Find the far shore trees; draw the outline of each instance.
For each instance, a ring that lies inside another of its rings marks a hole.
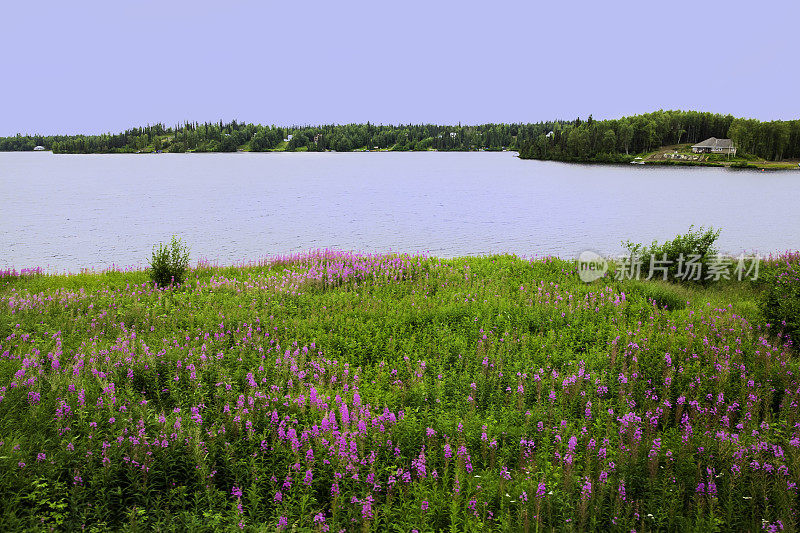
[[[589,119],[559,120],[527,124],[442,125],[428,124],[387,125],[363,124],[284,126],[266,126],[233,121],[229,123],[186,123],[169,127],[159,124],[130,129],[118,134],[54,136],[31,135],[0,138],[0,151],[31,151],[38,145],[57,153],[93,153],[178,152],[189,151],[214,152],[287,150],[291,151],[416,150],[465,151],[519,150],[521,158],[573,161],[628,161],[632,154],[641,154],[661,147],[687,143],[694,144],[711,137],[732,139],[739,153],[767,160],[800,159],[800,120],[764,122],[705,112],[660,110],[652,113],[607,120]]]

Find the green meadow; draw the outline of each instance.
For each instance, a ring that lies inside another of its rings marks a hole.
[[[147,271],[85,273],[65,276],[7,273],[0,281],[0,530],[327,531],[792,531],[797,529],[800,436],[798,358],[789,338],[797,279],[798,256],[789,254],[764,262],[759,280],[725,280],[705,285],[617,279],[610,273],[591,283],[582,282],[575,261],[498,256],[449,259],[400,255],[365,255],[325,251],[235,267],[195,266],[181,285],[154,286]]]

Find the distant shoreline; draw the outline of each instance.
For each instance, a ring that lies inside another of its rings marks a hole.
[[[779,170],[800,170],[800,161],[789,160],[785,161],[743,160],[719,161],[715,160],[707,161],[693,161],[667,160],[630,155],[621,160],[593,160],[521,158],[527,160],[547,161],[570,164],[608,166],[606,165],[621,166],[627,164],[634,164],[635,166],[696,167],[727,168],[734,170],[772,171]],[[363,149],[343,151],[332,150],[318,151],[274,149],[262,151],[244,150],[240,149],[232,152],[218,151],[185,151],[178,154],[234,154],[238,153],[257,154],[282,153],[421,153],[512,153],[519,155],[519,150],[513,149],[489,150],[447,150],[433,149],[423,150]],[[58,155],[151,155],[176,154],[172,152],[143,151],[139,152],[121,151],[116,151],[85,153],[78,152],[56,153],[51,150],[40,150],[36,152],[48,153]],[[7,150],[0,153],[32,153],[32,150],[18,151],[11,151]]]
[[[239,149],[231,151],[217,150],[187,150],[179,152],[173,152],[166,150],[155,151],[151,150],[143,151],[108,151],[86,152],[55,152],[49,149],[43,150],[0,150],[0,153],[49,153],[57,155],[147,155],[176,154],[214,154],[237,153],[373,153],[377,152],[386,153],[433,152],[460,153],[497,153],[510,152],[519,153],[518,149],[514,148],[494,149],[472,149],[468,150],[458,149],[405,149],[407,150],[388,148],[384,149],[322,150],[308,150],[302,149],[292,150],[280,149],[257,150]]]
[[[522,154],[521,159],[584,164],[612,165],[629,164],[643,166],[671,166],[728,168],[736,170],[800,170],[800,160],[792,159],[769,161],[751,156],[729,156],[721,154],[702,154],[692,152],[691,145],[686,143],[679,145],[663,146],[655,150],[638,154],[619,154],[612,156],[601,156],[593,158],[559,157],[545,158]]]
[[[594,120],[591,115],[585,120],[557,120],[534,123],[488,123],[476,125],[414,124],[386,125],[373,123],[281,126],[231,122],[204,123],[190,122],[168,126],[161,123],[128,129],[123,132],[94,135],[35,135],[0,137],[0,151],[51,151],[55,153],[163,153],[300,152],[445,151],[450,152],[517,151],[520,158],[585,163],[613,163],[706,166],[767,170],[800,168],[800,120],[776,120],[767,122],[705,112],[660,110],[655,112],[614,119]]]
[[[660,167],[687,167],[724,168],[732,170],[773,171],[800,170],[800,162],[792,161],[779,161],[773,162],[753,161],[725,163],[719,162],[662,161],[643,161],[639,164],[634,161],[627,162],[621,161],[591,161],[569,160],[543,159],[528,159],[526,160],[547,161],[569,164],[587,165],[608,166],[626,166],[626,164],[632,164],[633,166]]]

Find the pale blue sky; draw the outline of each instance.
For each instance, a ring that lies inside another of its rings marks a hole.
[[[374,123],[449,123],[524,122],[589,115],[602,119],[663,109],[697,109],[763,119],[800,118],[800,3],[794,0],[748,2],[646,1],[451,2],[235,1],[205,3],[196,1],[84,2],[20,1],[4,5],[0,19],[0,42],[3,52],[0,81],[0,136],[19,133],[97,133],[157,122],[236,120],[267,124]]]

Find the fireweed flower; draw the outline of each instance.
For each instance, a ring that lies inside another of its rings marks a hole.
[[[590,498],[592,493],[592,484],[590,479],[586,478],[584,483],[581,488],[581,498],[585,500]]]
[[[368,495],[361,501],[362,507],[362,519],[369,519],[373,517],[372,508],[372,504],[374,500],[372,496]]]
[[[576,448],[577,444],[577,438],[573,435],[569,440],[568,444],[568,448],[570,452],[574,452]]]

